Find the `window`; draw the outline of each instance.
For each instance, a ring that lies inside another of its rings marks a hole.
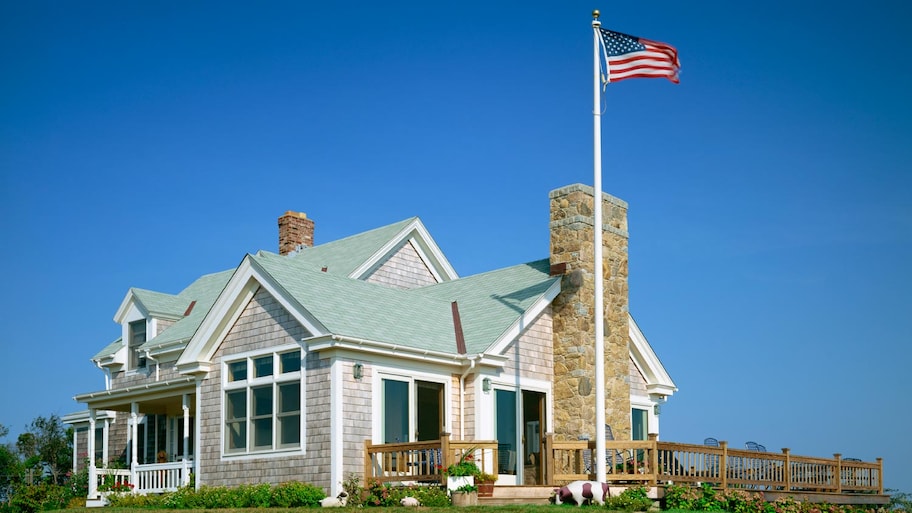
[[[129,330],[129,341],[130,369],[146,369],[146,358],[140,354],[139,348],[146,340],[146,323],[145,318],[141,320],[130,322],[128,326]]]
[[[242,454],[301,448],[301,415],[302,407],[301,384],[301,350],[293,350],[249,357],[225,363],[224,450],[226,454]]]

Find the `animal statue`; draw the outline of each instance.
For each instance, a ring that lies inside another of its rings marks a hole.
[[[602,483],[595,481],[574,481],[562,487],[555,489],[554,502],[557,505],[572,501],[579,507],[585,502],[594,502],[600,505],[604,505],[606,497],[609,497],[609,487],[607,483]]]
[[[412,497],[408,496],[410,497],[405,497],[400,500],[400,504],[405,507],[415,507],[419,506],[419,502],[417,498]]]
[[[347,492],[343,491],[336,497],[329,497],[325,498],[320,501],[322,507],[326,508],[331,507],[342,507],[346,506],[348,496]]]

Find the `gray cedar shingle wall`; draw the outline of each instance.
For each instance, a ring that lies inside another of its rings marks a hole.
[[[646,397],[648,396],[646,382],[644,377],[631,359],[629,363],[630,390],[632,396],[641,396]]]
[[[344,383],[342,416],[344,425],[343,458],[343,475],[347,476],[352,473],[359,475],[363,474],[364,462],[364,441],[371,438],[372,426],[372,415],[371,390],[372,371],[371,366],[365,364],[361,380],[354,380],[352,369],[353,362],[347,360],[343,365],[343,379]]]
[[[213,357],[212,370],[201,386],[201,417],[199,421],[202,440],[198,451],[201,469],[198,484],[234,486],[245,483],[277,483],[294,480],[312,483],[325,488],[329,487],[329,463],[328,396],[329,380],[327,363],[308,353],[305,361],[306,401],[304,414],[307,432],[305,441],[306,454],[295,453],[269,457],[240,459],[221,457],[221,420],[222,416],[221,361],[230,355],[293,343],[311,335],[271,296],[261,288],[244,310]]]
[[[437,283],[435,278],[414,247],[411,242],[407,242],[401,247],[366,278],[366,281],[396,288],[405,289],[416,288]]]
[[[502,375],[507,376],[514,376],[518,367],[523,377],[551,382],[553,374],[553,360],[552,323],[551,307],[549,305],[507,349],[504,354],[508,359],[505,365]]]

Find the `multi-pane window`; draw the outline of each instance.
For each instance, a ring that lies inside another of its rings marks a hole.
[[[146,323],[145,318],[141,320],[130,322],[128,326],[129,330],[129,343],[130,365],[130,369],[142,369],[146,368],[146,358],[141,353],[139,348],[146,340]]]
[[[225,367],[225,452],[229,454],[241,454],[299,448],[301,444],[301,350],[294,350],[253,356],[226,362]]]

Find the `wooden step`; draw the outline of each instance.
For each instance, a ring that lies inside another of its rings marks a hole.
[[[493,497],[479,497],[479,505],[486,505],[527,504],[540,504],[545,505],[550,503],[550,499],[554,489],[554,486],[494,486]]]

